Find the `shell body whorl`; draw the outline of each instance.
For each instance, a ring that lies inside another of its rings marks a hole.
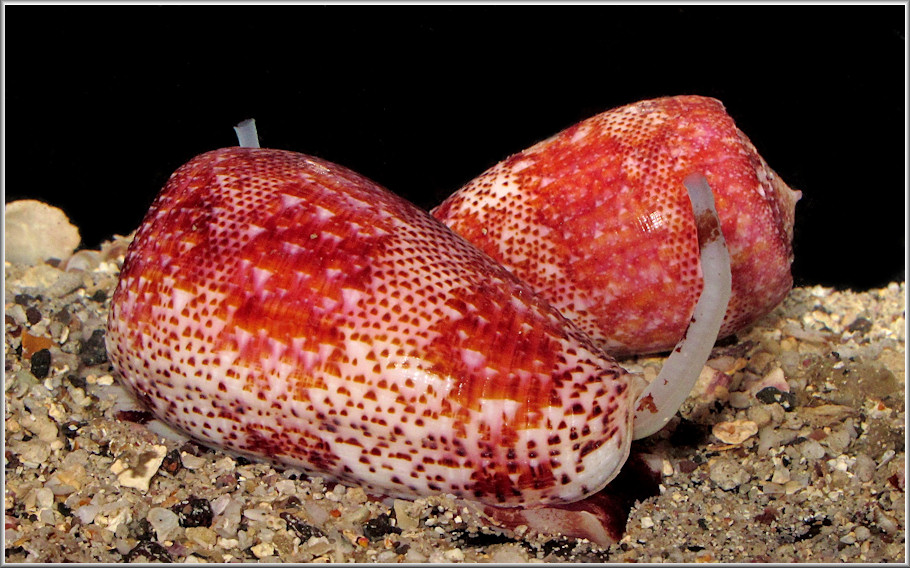
[[[794,207],[801,194],[792,190],[770,169],[718,100],[698,96],[680,96],[638,102],[591,117],[495,165],[448,198],[431,213],[519,276],[614,356],[670,350],[682,338],[702,288],[696,227],[683,184],[684,177],[695,172],[704,174],[713,189],[723,232],[732,257],[733,290],[720,336],[730,335],[773,309],[790,290]]]
[[[575,501],[597,491],[613,477],[628,455],[632,404],[635,394],[630,377],[579,329],[496,262],[424,212],[351,170],[315,158],[281,150],[228,148],[200,155],[176,171],[152,206],[129,249],[112,303],[106,340],[111,359],[130,389],[159,417],[207,443],[275,460],[388,495],[408,497],[443,492],[498,506],[534,506]]]

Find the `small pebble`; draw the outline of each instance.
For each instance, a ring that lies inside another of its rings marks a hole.
[[[40,310],[33,306],[29,306],[25,312],[26,318],[29,324],[34,325],[41,321],[42,317]]]
[[[427,561],[427,557],[423,554],[414,548],[411,548],[405,553],[404,562],[409,563],[423,563]]]
[[[286,512],[282,512],[279,516],[286,521],[289,530],[297,534],[300,538],[302,542],[306,542],[313,536],[319,537],[324,535],[320,529],[307,523],[291,513]]]
[[[162,463],[162,469],[172,475],[177,473],[182,466],[179,450],[174,449],[167,453]]]
[[[712,428],[712,434],[721,441],[727,444],[740,444],[758,432],[758,425],[750,420],[735,420],[728,422],[722,422],[715,424]]]
[[[242,505],[239,501],[226,495],[227,499],[223,504],[219,503],[219,508],[224,507],[217,517],[213,518],[213,524],[212,528],[222,537],[227,538],[233,538],[237,536],[242,520]]]
[[[131,487],[144,492],[148,491],[151,479],[157,472],[162,463],[167,451],[166,447],[162,445],[155,445],[144,451],[138,452],[131,451],[114,461],[110,469],[112,473],[116,474],[121,485],[125,487]]]
[[[190,470],[195,470],[204,466],[209,461],[205,458],[196,456],[186,452],[181,452],[180,455],[181,462],[184,467]]]
[[[49,373],[51,364],[51,355],[49,349],[41,349],[32,355],[31,360],[31,373],[37,378],[42,379],[47,377]]]
[[[784,484],[790,481],[790,473],[788,469],[784,468],[779,468],[774,471],[771,479],[772,483],[780,484]]]
[[[264,542],[255,545],[251,547],[251,551],[258,559],[262,559],[266,557],[272,556],[274,552],[274,546],[270,543]]]
[[[36,200],[19,200],[6,203],[4,233],[5,261],[27,265],[34,265],[52,258],[63,260],[67,259],[79,244],[80,238],[78,229],[70,223],[65,213],[60,209]]]
[[[59,433],[59,429],[56,423],[45,415],[30,415],[31,420],[26,421],[23,425],[41,441],[47,443],[49,443],[58,438]]]
[[[140,562],[142,563],[155,562],[170,563],[174,561],[165,548],[157,542],[147,541],[143,541],[138,544],[124,557],[124,561],[128,563]]]
[[[26,496],[25,501],[26,509],[32,512],[42,509],[51,507],[53,505],[54,497],[53,493],[49,489],[43,488],[32,489]]]
[[[875,522],[879,529],[888,534],[895,534],[901,529],[895,521],[895,520],[878,508],[876,508],[873,513]]]
[[[28,294],[16,294],[14,298],[14,304],[22,306],[29,306],[31,302],[32,302],[36,299]]]
[[[393,507],[395,511],[395,515],[398,522],[398,526],[405,531],[412,530],[418,527],[419,519],[411,513],[413,503],[405,500],[397,499],[393,503]]]
[[[154,507],[149,510],[146,518],[155,531],[159,542],[163,542],[168,540],[172,540],[180,529],[179,519],[177,515],[171,510],[159,507]]]
[[[847,331],[847,332],[865,334],[871,330],[874,324],[868,319],[864,317],[858,317],[844,329]]]
[[[820,460],[825,454],[825,450],[823,446],[816,441],[811,439],[808,439],[799,446],[801,453],[807,460],[811,461]]]
[[[296,491],[296,486],[294,482],[290,480],[285,479],[277,482],[274,486],[278,493],[282,495],[294,495]]]
[[[384,513],[368,521],[363,527],[363,535],[372,540],[376,540],[381,538],[388,534],[400,534],[402,529],[394,525],[390,516]]]
[[[730,393],[729,404],[734,408],[739,409],[743,409],[751,407],[751,399],[748,393],[737,391]]]
[[[860,453],[856,455],[856,459],[852,471],[860,482],[866,482],[871,480],[874,474],[876,467],[875,461],[865,454]]]
[[[196,527],[187,527],[185,531],[186,536],[189,540],[198,544],[207,549],[212,549],[215,545],[217,539],[217,535],[211,528],[202,526]]]
[[[271,515],[271,511],[265,509],[259,508],[251,508],[243,511],[243,516],[248,519],[252,521],[261,522],[265,522]]]
[[[105,330],[95,329],[90,338],[83,342],[82,346],[79,353],[80,358],[83,364],[89,366],[97,365],[107,361],[107,353],[104,338]]]
[[[504,564],[516,564],[528,562],[528,552],[522,547],[516,544],[508,543],[491,546],[490,551],[490,560],[495,563]]]
[[[96,514],[97,514],[101,506],[94,504],[88,504],[78,508],[74,512],[75,516],[77,516],[83,525],[86,525],[92,523]]]
[[[176,504],[171,508],[178,516],[180,525],[184,527],[210,527],[212,523],[213,517],[211,506],[208,500],[194,497],[191,497]]]
[[[726,491],[732,490],[747,482],[751,479],[751,475],[746,471],[738,461],[728,458],[718,458],[709,463],[709,477],[717,486]]]
[[[784,488],[780,484],[772,482],[767,482],[762,485],[762,492],[767,495],[781,495],[785,493]]]
[[[785,410],[789,411],[795,409],[796,405],[796,396],[792,393],[783,391],[773,386],[768,386],[758,391],[755,395],[756,399],[765,404],[779,403]]]
[[[84,283],[83,275],[78,272],[61,272],[57,278],[51,286],[46,289],[47,295],[53,298],[61,298],[66,296],[81,287]]]
[[[47,462],[52,450],[49,444],[38,439],[34,439],[15,446],[18,451],[18,457],[20,461],[24,466],[32,468],[40,467]]]

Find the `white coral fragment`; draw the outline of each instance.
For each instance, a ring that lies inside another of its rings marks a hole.
[[[18,200],[5,204],[5,228],[4,232],[5,260],[12,263],[27,265],[35,265],[52,258],[64,260],[70,257],[80,242],[79,230],[70,223],[65,213],[60,209],[36,200]]]

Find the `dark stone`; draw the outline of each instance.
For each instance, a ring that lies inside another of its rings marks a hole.
[[[456,530],[449,533],[450,539],[461,546],[476,547],[487,547],[495,544],[514,543],[519,541],[502,533],[494,532],[471,532],[463,530]]]
[[[793,411],[796,407],[797,401],[796,396],[792,393],[782,391],[771,385],[760,390],[755,396],[761,403],[768,404],[778,403],[783,407],[785,411]]]
[[[210,527],[213,519],[213,513],[209,501],[205,499],[191,497],[174,505],[171,510],[177,514],[180,526],[187,528],[192,527]]]
[[[824,526],[831,526],[832,521],[826,517],[813,517],[804,520],[805,525],[808,527],[806,531],[801,534],[795,535],[782,535],[781,540],[786,543],[791,543],[811,539],[821,534],[821,531]]]
[[[406,543],[400,543],[394,550],[396,554],[402,555],[407,553],[410,549],[410,545]]]
[[[872,329],[872,322],[866,318],[860,317],[856,319],[846,327],[847,331],[852,333],[854,332],[858,332],[863,335]]]
[[[279,516],[287,523],[288,529],[299,535],[301,542],[305,542],[314,536],[319,537],[324,536],[324,534],[319,528],[309,524],[291,513],[287,512],[282,512]]]
[[[49,349],[42,349],[31,355],[31,372],[37,379],[43,379],[47,377],[50,371],[51,359],[51,355]]]
[[[287,508],[295,508],[299,507],[303,504],[296,495],[292,495],[285,498],[279,500],[275,502],[274,507],[282,509]]]
[[[104,338],[105,332],[101,328],[93,331],[92,336],[83,342],[79,353],[80,359],[84,365],[89,366],[97,365],[107,361],[107,353]]]
[[[14,299],[14,302],[19,305],[25,306],[29,306],[29,305],[34,299],[33,297],[27,294],[17,294]]]
[[[17,455],[13,453],[13,452],[9,450],[5,450],[5,458],[6,462],[5,467],[9,469],[14,469],[22,464],[18,459]]]
[[[237,487],[238,481],[237,476],[233,473],[225,473],[216,478],[215,483],[215,487],[218,489],[228,488],[232,490]]]
[[[124,560],[129,563],[136,562],[155,562],[170,563],[174,561],[165,548],[159,543],[152,541],[143,541],[138,544],[124,556]]]
[[[376,540],[381,538],[390,533],[398,534],[402,533],[401,529],[393,524],[392,519],[388,514],[384,513],[370,520],[364,524],[363,529],[364,536],[372,540]]]
[[[754,517],[754,521],[755,520],[763,524],[770,525],[777,517],[777,511],[772,507],[766,507],[761,514]]]
[[[74,388],[80,388],[85,389],[87,385],[87,380],[83,377],[73,374],[67,376],[68,381]]]
[[[52,315],[52,319],[61,323],[67,326],[72,320],[72,316],[65,306]]]
[[[146,518],[141,518],[131,523],[128,527],[130,534],[140,541],[154,541],[156,538],[156,534],[150,522]]]
[[[182,461],[178,450],[174,449],[167,453],[162,463],[162,468],[172,475],[176,474],[182,467]]]
[[[33,306],[29,306],[25,311],[26,317],[29,324],[34,325],[41,321],[42,317],[40,310]]]

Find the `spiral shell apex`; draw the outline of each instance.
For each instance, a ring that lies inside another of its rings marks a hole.
[[[511,270],[615,356],[670,350],[683,336],[702,286],[695,222],[681,181],[692,172],[703,173],[713,189],[723,232],[732,257],[732,293],[720,335],[725,337],[747,326],[779,304],[791,288],[792,241],[795,204],[802,194],[789,188],[766,163],[717,100],[698,96],[677,96],[644,101],[613,109],[581,122],[497,164],[444,201],[432,214]]]
[[[174,173],[146,216],[128,252],[113,299],[106,342],[112,360],[130,389],[158,416],[204,442],[275,460],[388,495],[410,497],[442,491],[496,506],[539,505],[575,501],[600,489],[613,477],[628,455],[632,404],[637,394],[628,375],[580,330],[519,279],[428,214],[350,170],[310,156],[279,150],[228,147],[198,156]]]

